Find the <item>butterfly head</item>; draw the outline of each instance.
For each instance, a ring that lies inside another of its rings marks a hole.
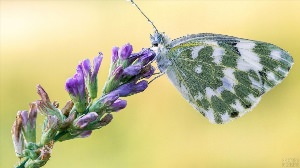
[[[165,45],[168,44],[169,40],[170,42],[169,37],[166,36],[165,33],[161,33],[157,31],[156,30],[152,36],[150,33],[150,38],[152,46],[153,47],[158,47],[161,43],[161,45]]]
[[[170,62],[167,58],[166,55],[168,51],[168,49],[167,47],[170,42],[170,40],[168,36],[164,33],[160,33],[157,31],[155,31],[153,35],[150,35],[150,38],[152,46],[151,48],[156,54],[156,62],[158,63],[158,67],[160,71],[164,73],[168,67],[171,63]]]
[[[150,38],[152,46],[153,47],[157,47],[159,46],[157,45],[162,43],[162,35],[160,33],[156,32],[152,35],[150,33]]]

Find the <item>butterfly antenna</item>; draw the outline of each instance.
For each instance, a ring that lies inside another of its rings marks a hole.
[[[158,31],[156,27],[153,22],[149,19],[139,7],[133,0],[126,0],[132,3],[132,5],[136,6],[136,7],[140,12],[147,20],[153,27],[155,30],[155,32],[159,32]]]

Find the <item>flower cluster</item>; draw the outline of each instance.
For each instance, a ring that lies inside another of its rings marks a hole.
[[[138,53],[131,54],[133,49],[130,44],[126,44],[120,48],[116,47],[112,48],[112,58],[110,68],[109,75],[103,90],[103,96],[99,100],[92,104],[89,110],[92,111],[113,112],[118,111],[126,107],[126,101],[118,98],[122,97],[126,97],[143,91],[148,87],[148,83],[145,79],[150,78],[154,73],[155,69],[150,63],[155,59],[155,53],[150,49],[144,49]]]
[[[97,86],[97,75],[103,58],[102,53],[98,53],[100,54],[98,56],[94,58],[94,64],[93,71],[91,71],[91,66],[89,58],[85,60],[80,63],[77,67],[77,71],[75,75],[67,80],[65,88],[69,94],[75,105],[76,109],[78,113],[83,113],[86,109],[86,107],[88,102],[87,95],[92,99],[95,99],[97,96],[98,87]],[[88,94],[85,92],[88,91]]]
[[[97,76],[103,57],[102,53],[95,57],[93,61],[93,66],[91,66],[90,60],[86,59],[78,64],[75,75],[66,81],[65,88],[71,98],[62,109],[59,109],[59,104],[55,101],[51,102],[49,97],[45,90],[38,84],[37,91],[41,98],[35,102],[31,103],[29,111],[19,111],[12,128],[12,137],[16,155],[20,158],[24,158],[23,162],[16,167],[21,168],[34,168],[43,166],[49,160],[53,146],[55,141],[63,141],[78,138],[84,138],[90,136],[93,130],[98,129],[110,123],[113,118],[111,112],[116,112],[126,107],[127,101],[119,98],[132,95],[143,91],[148,87],[148,83],[146,79],[150,78],[154,73],[155,69],[151,64],[155,57],[155,53],[150,49],[143,49],[138,53],[132,53],[133,48],[129,43],[120,48],[114,47],[112,51],[112,57],[109,75],[102,92],[102,96],[97,98],[98,89],[97,80]],[[36,142],[36,118],[38,112],[45,116],[40,142]]]

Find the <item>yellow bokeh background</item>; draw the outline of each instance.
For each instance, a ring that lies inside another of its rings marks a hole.
[[[126,98],[128,105],[126,109],[114,114],[114,119],[108,126],[94,132],[89,138],[73,140],[55,144],[51,159],[44,168],[61,167],[144,168],[165,167],[180,168],[184,167],[191,168],[197,167],[214,168],[233,168],[237,167],[250,168],[282,167],[286,159],[294,158],[300,162],[300,80],[299,76],[300,46],[300,1],[268,0],[223,1],[219,0],[207,1],[178,1],[174,0],[154,1],[136,0],[145,13],[151,18],[159,30],[165,32],[172,38],[194,33],[209,32],[229,35],[272,43],[290,52],[294,59],[295,64],[287,78],[278,86],[263,96],[261,103],[252,111],[243,117],[225,125],[212,125],[188,104],[171,84],[165,75],[153,82],[145,92]],[[149,35],[154,30],[134,7],[124,0],[101,0],[95,1],[73,0],[60,1],[56,0],[27,1],[1,0],[0,19],[1,60],[0,89],[1,98],[0,111],[0,168],[12,167],[18,160],[15,156],[10,131],[17,111],[28,109],[28,103],[38,99],[35,86],[40,83],[46,90],[52,100],[58,100],[62,107],[69,98],[64,89],[65,80],[73,74],[79,61],[88,58],[93,58],[101,50],[105,56],[99,75],[99,84],[101,89],[107,76],[112,46],[122,46],[129,41],[137,53],[141,48],[150,46]],[[39,114],[38,132],[40,132],[42,118]]]

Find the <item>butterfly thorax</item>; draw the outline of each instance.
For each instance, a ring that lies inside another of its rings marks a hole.
[[[169,37],[163,33],[155,32],[153,36],[151,35],[150,34],[150,38],[152,45],[152,50],[155,51],[156,55],[156,59],[160,72],[164,73],[166,71],[167,67],[171,65],[171,61],[167,58],[167,55],[169,51],[169,48],[168,48],[170,41],[171,41]]]

